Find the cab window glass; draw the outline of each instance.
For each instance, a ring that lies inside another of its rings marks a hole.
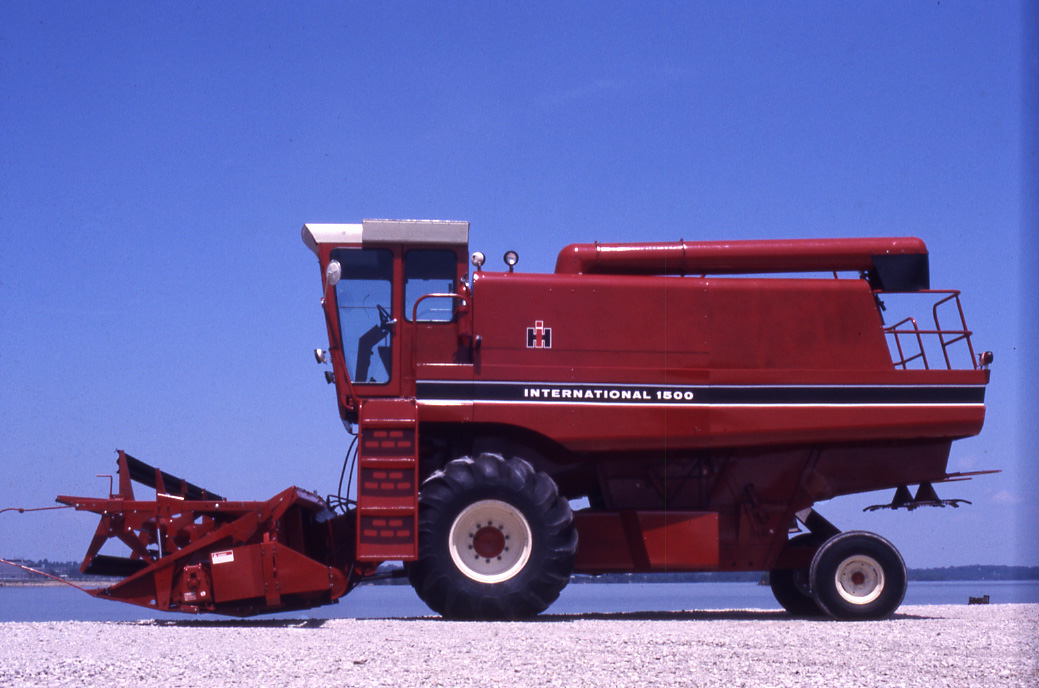
[[[449,250],[412,250],[404,255],[404,279],[405,317],[411,321],[416,302],[419,308],[415,314],[415,320],[419,322],[450,322],[454,319],[455,299],[440,297],[431,297],[418,301],[424,295],[437,293],[456,293],[457,269],[457,259],[455,253]]]
[[[389,382],[392,372],[393,321],[391,317],[393,261],[392,251],[383,249],[343,249],[334,251],[331,256],[341,264],[342,277],[335,287],[343,345],[343,353],[350,377],[356,384],[384,384]]]

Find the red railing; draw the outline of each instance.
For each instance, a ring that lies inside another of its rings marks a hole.
[[[897,360],[893,360],[895,367],[908,368],[909,363],[916,360],[920,361],[924,369],[931,369],[931,363],[928,359],[925,342],[937,340],[946,369],[954,369],[949,352],[950,347],[960,341],[965,341],[969,354],[972,368],[980,368],[980,363],[974,352],[971,340],[972,333],[967,327],[958,291],[948,290],[928,290],[916,293],[940,295],[946,295],[932,305],[933,329],[921,329],[915,317],[907,317],[892,325],[884,328],[885,335],[889,337],[897,354]],[[955,302],[960,329],[947,329],[940,324],[939,307],[949,302]],[[903,345],[906,338],[910,343]],[[884,292],[877,292],[878,298]]]

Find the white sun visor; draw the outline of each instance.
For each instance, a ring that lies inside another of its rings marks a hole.
[[[306,246],[317,255],[319,244],[360,244],[362,239],[362,224],[336,224],[308,223],[303,226],[302,233],[302,239]]]
[[[365,220],[360,224],[332,224],[310,223],[303,225],[302,236],[304,243],[317,255],[319,244],[358,245],[366,243],[392,243],[468,245],[469,222],[459,221],[423,220]]]

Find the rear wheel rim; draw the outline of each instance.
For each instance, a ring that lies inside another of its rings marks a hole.
[[[524,515],[512,505],[500,500],[481,500],[466,507],[455,519],[449,531],[448,544],[451,557],[458,570],[469,579],[483,583],[498,583],[511,579],[522,570],[530,558],[532,543],[531,529]]]
[[[845,559],[837,566],[835,574],[835,583],[838,594],[847,602],[853,605],[866,605],[876,600],[883,593],[885,585],[885,578],[883,569],[876,559],[863,554],[856,554]]]

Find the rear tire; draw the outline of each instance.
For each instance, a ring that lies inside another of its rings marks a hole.
[[[774,569],[769,572],[769,580],[771,589],[775,598],[784,609],[793,615],[803,617],[817,617],[825,615],[811,594],[810,577],[810,567],[800,569]],[[818,547],[820,538],[810,533],[803,533],[790,539],[786,545],[786,549],[813,549]]]
[[[837,620],[878,620],[890,617],[901,604],[907,588],[907,573],[903,559],[895,547],[887,540],[876,534],[860,531],[840,533],[826,541],[815,554],[809,571],[813,597],[823,611]]]
[[[449,619],[499,620],[531,617],[547,609],[569,581],[576,551],[577,535],[568,501],[560,496],[553,480],[523,460],[485,453],[475,459],[463,458],[452,461],[424,481],[419,494],[419,558],[407,566],[408,579],[421,599],[432,609]]]

